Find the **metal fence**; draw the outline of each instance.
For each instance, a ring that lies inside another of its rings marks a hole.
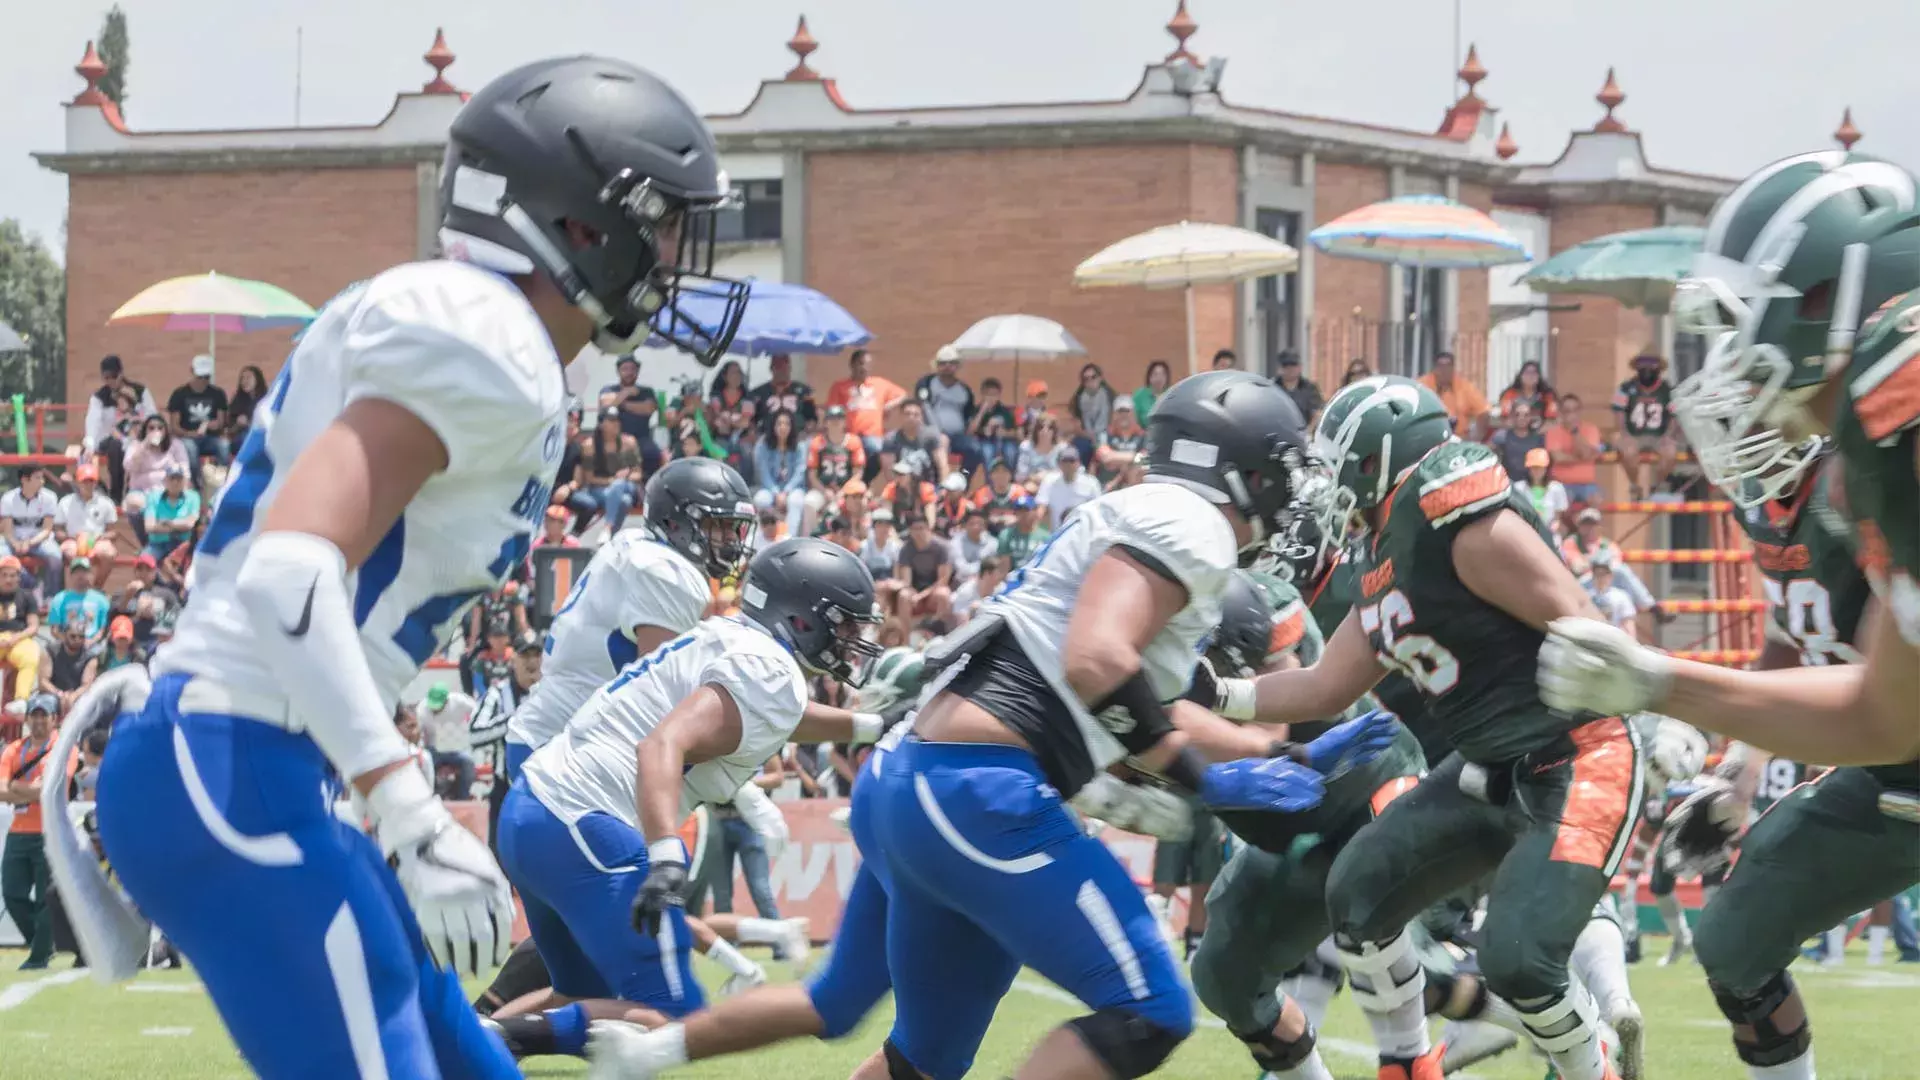
[[[1309,374],[1327,391],[1344,384],[1349,363],[1363,361],[1371,373],[1417,376],[1429,370],[1433,356],[1442,351],[1453,353],[1459,375],[1485,388],[1490,399],[1507,385],[1524,362],[1537,361],[1551,374],[1551,335],[1488,331],[1439,335],[1423,334],[1416,347],[1413,323],[1356,319],[1314,321],[1307,326],[1307,363]]]

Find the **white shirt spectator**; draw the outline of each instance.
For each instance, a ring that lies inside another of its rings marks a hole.
[[[476,699],[466,693],[450,692],[444,708],[434,711],[423,698],[415,708],[426,745],[433,750],[443,753],[469,753],[472,747],[471,723],[478,707]]]
[[[61,497],[57,502],[56,524],[68,537],[104,534],[118,518],[114,501],[97,488],[90,500],[82,500],[77,491]]]
[[[957,583],[970,581],[977,575],[981,560],[997,551],[998,539],[984,529],[977,541],[967,535],[964,529],[955,534],[948,542],[953,581]]]
[[[901,549],[902,543],[898,533],[890,533],[884,544],[876,544],[875,535],[871,533],[861,541],[858,556],[877,580],[891,577]]]
[[[1595,604],[1603,619],[1615,626],[1624,628],[1632,626],[1636,613],[1635,606],[1624,590],[1618,586],[1610,584],[1606,589],[1589,588]]]
[[[115,409],[111,401],[102,401],[98,392],[89,395],[84,435],[85,450],[90,453],[98,449],[101,442],[114,435]],[[139,406],[143,416],[157,414],[159,411],[150,389],[142,388]]]
[[[1097,479],[1082,469],[1070,480],[1066,478],[1064,471],[1051,477],[1041,488],[1038,494],[1038,501],[1048,509],[1050,527],[1057,532],[1063,520],[1074,508],[1101,495],[1102,489]]]
[[[0,516],[10,520],[13,538],[18,541],[28,540],[41,530],[44,521],[57,516],[59,505],[58,499],[47,487],[43,487],[29,500],[18,486],[0,495]]]
[[[977,573],[970,577],[953,591],[951,599],[951,606],[956,619],[963,621],[970,620],[982,598],[979,589],[979,577]]]

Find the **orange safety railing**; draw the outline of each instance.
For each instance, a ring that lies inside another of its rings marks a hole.
[[[1761,652],[1756,649],[1721,649],[1719,650],[1678,650],[1668,654],[1674,657],[1704,663],[1725,666],[1739,666],[1756,662]]]
[[[1597,508],[1606,513],[1683,514],[1703,514],[1732,512],[1733,506],[1731,502],[1723,501],[1638,501],[1602,503]]]
[[[33,403],[24,406],[29,453],[25,455],[15,453],[4,455],[19,464],[19,458],[48,456],[47,444],[50,436],[63,443],[82,437],[87,403]],[[0,402],[0,450],[16,449],[18,444],[14,414],[11,408]]]
[[[1753,598],[1728,599],[1670,600],[1657,601],[1661,610],[1674,614],[1750,614],[1765,611],[1767,606],[1765,601]]]
[[[1747,550],[1681,550],[1636,549],[1620,551],[1620,556],[1625,562],[1647,564],[1697,564],[1744,563],[1752,561],[1752,553]]]

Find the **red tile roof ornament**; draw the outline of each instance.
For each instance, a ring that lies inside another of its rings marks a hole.
[[[99,87],[99,82],[108,72],[107,66],[97,53],[94,42],[89,39],[82,59],[74,69],[86,82],[86,88],[68,104],[75,106],[91,106],[99,108],[110,125],[117,130],[126,131],[125,125],[117,106]]]
[[[1202,64],[1202,59],[1187,49],[1187,40],[1198,31],[1198,24],[1189,13],[1186,0],[1179,0],[1177,10],[1164,29],[1176,40],[1176,48],[1166,56],[1165,62],[1169,64],[1179,60],[1185,60],[1196,65]]]
[[[1595,98],[1607,111],[1593,129],[1595,133],[1623,133],[1629,130],[1625,124],[1614,115],[1614,111],[1627,98],[1616,82],[1614,69],[1609,67],[1605,83]]]
[[[424,61],[435,71],[434,77],[422,87],[421,92],[425,94],[460,94],[460,91],[445,78],[445,70],[456,60],[445,39],[443,29],[436,28],[436,35],[431,47],[423,57]]]
[[[1447,111],[1438,132],[1441,137],[1461,141],[1469,140],[1478,129],[1479,123],[1488,103],[1477,95],[1477,84],[1485,79],[1488,73],[1477,55],[1477,46],[1471,45],[1457,76],[1466,84],[1467,90]]]
[[[808,65],[808,57],[818,49],[819,45],[808,29],[806,18],[803,13],[799,18],[797,27],[793,35],[787,43],[787,48],[797,56],[798,62],[784,77],[784,81],[819,81],[822,77]]]
[[[1510,126],[1503,123],[1502,128],[1494,148],[1496,155],[1502,160],[1508,160],[1516,155],[1519,147],[1510,134]]]
[[[1850,106],[1844,110],[1842,121],[1840,125],[1833,134],[1836,141],[1846,150],[1850,151],[1861,137],[1861,133],[1855,126],[1852,120]]]

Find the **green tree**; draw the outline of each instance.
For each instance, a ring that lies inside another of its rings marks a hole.
[[[107,70],[98,87],[124,114],[127,95],[127,74],[129,63],[129,41],[126,15],[116,3],[105,15],[99,32],[98,53]]]
[[[0,396],[23,393],[33,400],[64,400],[66,363],[66,287],[64,270],[38,237],[27,234],[15,219],[0,219],[0,319],[28,341],[27,351],[0,354]]]

